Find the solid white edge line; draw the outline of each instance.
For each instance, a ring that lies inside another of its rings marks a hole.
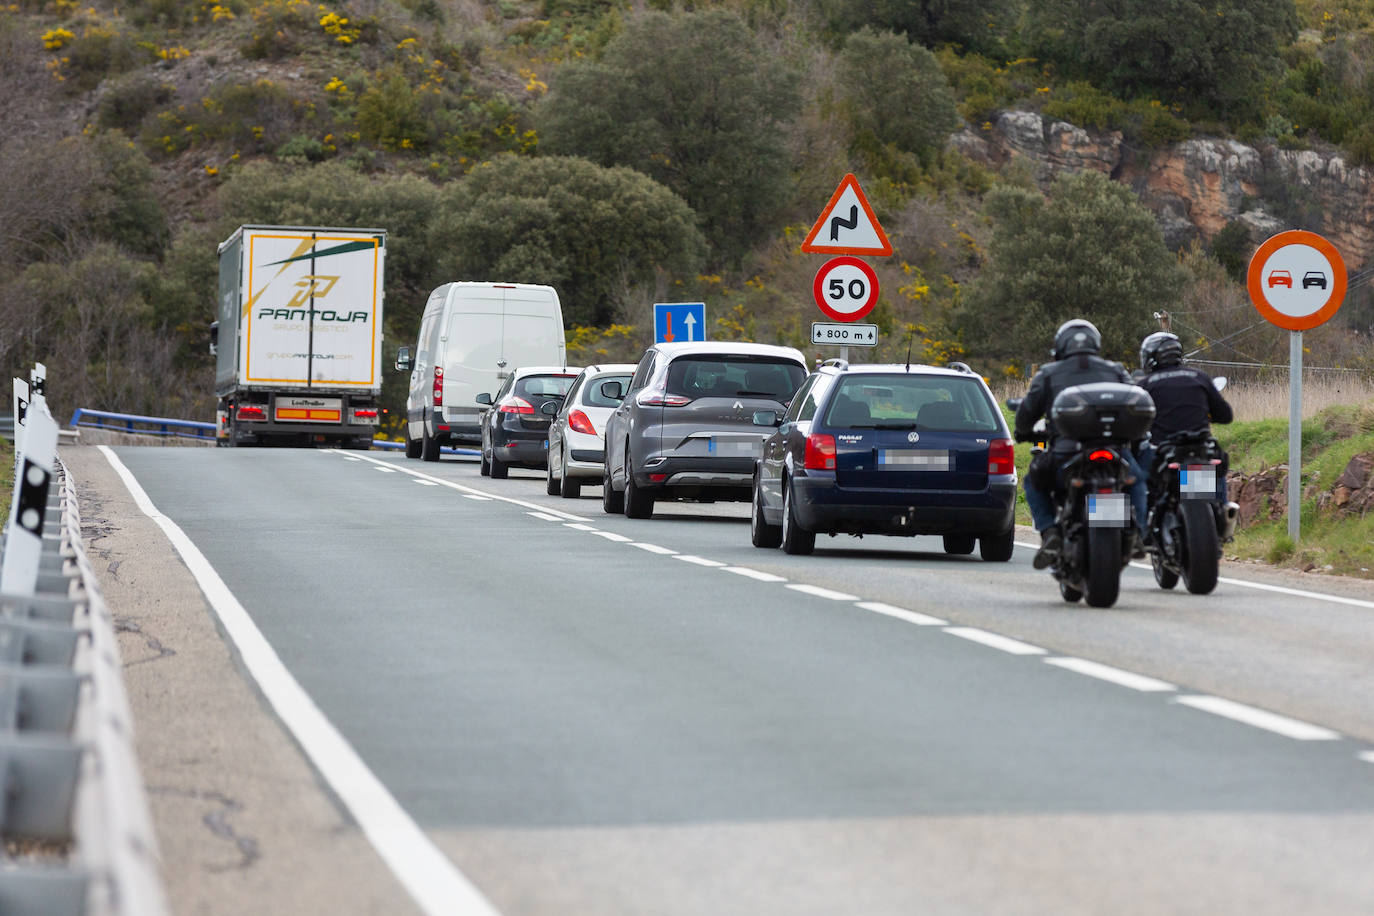
[[[705,567],[716,568],[724,567],[729,564],[693,555],[681,554],[676,554],[674,559]]]
[[[1173,685],[1157,679],[1127,671],[1089,660],[1073,657],[1053,657],[1044,659],[1044,663],[1142,692],[1169,692],[1178,689]]]
[[[859,596],[828,589],[814,585],[793,583],[786,585],[786,588],[814,596],[832,600],[853,602],[859,600]]]
[[[976,628],[968,627],[946,627],[943,632],[1015,655],[1046,655],[1046,650],[1042,648],[1005,636]]]
[[[1338,740],[1341,736],[1333,730],[1218,697],[1205,695],[1177,696],[1173,702],[1230,719],[1237,722],[1255,727],[1297,740],[1307,741],[1318,740]]]
[[[356,820],[378,853],[424,913],[497,916],[498,911],[447,856],[442,854],[369,769],[286,668],[248,614],[206,558],[177,524],[157,509],[139,483],[108,446],[98,447],[126,486],[138,507],[163,530],[190,570],[258,687],[316,768]]]
[[[786,582],[785,577],[778,576],[746,567],[734,566],[724,566],[721,570],[728,572],[747,577],[764,582]]]
[[[889,616],[920,626],[945,626],[948,622],[942,619],[901,608],[880,602],[860,601],[855,605],[862,609]]]
[[[519,506],[526,509],[544,512],[557,516],[560,520],[586,522],[587,518],[519,499],[484,492],[435,476],[387,461],[367,456],[352,456],[361,460],[384,466],[420,479],[425,479],[462,493],[470,498],[500,501]]]
[[[1218,583],[1300,597],[1363,608],[1374,609],[1374,601],[1353,598],[1263,583],[1223,576],[1218,576]],[[1152,567],[1149,563],[1133,561],[1128,565],[1134,568],[1152,572]],[[1016,541],[1015,545],[1038,551],[1040,545]]]
[[[660,555],[676,555],[678,552],[672,549],[649,543],[639,542],[631,542],[630,546],[652,553]]]

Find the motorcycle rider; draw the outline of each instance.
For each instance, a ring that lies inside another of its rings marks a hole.
[[[1150,439],[1145,441],[1138,451],[1139,463],[1152,473],[1156,449],[1154,443],[1161,442],[1178,433],[1199,430],[1210,430],[1210,422],[1226,424],[1233,420],[1233,409],[1216,388],[1210,376],[1201,369],[1182,365],[1183,349],[1179,338],[1171,332],[1159,331],[1144,337],[1140,349],[1141,368],[1145,374],[1137,383],[1149,392],[1155,404],[1156,414],[1150,432]],[[1224,470],[1217,477],[1216,499],[1221,506],[1227,502],[1227,490]]]
[[[1040,368],[1016,412],[1014,435],[1017,441],[1033,441],[1040,437],[1032,430],[1036,420],[1045,417],[1047,448],[1033,458],[1023,484],[1027,505],[1031,513],[1034,526],[1041,536],[1041,546],[1033,560],[1034,569],[1043,569],[1053,563],[1062,545],[1062,533],[1056,523],[1055,491],[1062,485],[1062,466],[1078,446],[1075,441],[1057,435],[1049,410],[1057,395],[1068,387],[1097,382],[1133,383],[1123,365],[1100,357],[1101,334],[1091,322],[1080,318],[1063,322],[1054,335],[1053,361]],[[1138,536],[1136,556],[1145,555],[1139,545],[1143,541],[1146,512],[1146,479],[1131,452],[1125,449],[1123,456],[1134,479],[1129,490]]]

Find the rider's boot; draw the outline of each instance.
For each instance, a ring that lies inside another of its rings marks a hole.
[[[1058,525],[1052,525],[1040,532],[1041,538],[1041,545],[1033,559],[1032,564],[1034,569],[1043,569],[1051,566],[1058,557],[1062,544],[1062,535]]]

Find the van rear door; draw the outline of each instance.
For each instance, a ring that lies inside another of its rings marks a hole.
[[[560,305],[555,291],[551,287],[505,286],[499,289],[503,293],[505,318],[502,346],[507,365],[504,371],[510,371],[523,366],[544,365],[562,366],[566,364],[564,331]]]

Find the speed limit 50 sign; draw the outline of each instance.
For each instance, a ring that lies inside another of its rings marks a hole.
[[[836,321],[843,322],[857,321],[869,313],[876,303],[879,292],[879,282],[875,272],[868,264],[854,256],[840,256],[827,261],[816,274],[813,286],[814,299],[822,312]]]

